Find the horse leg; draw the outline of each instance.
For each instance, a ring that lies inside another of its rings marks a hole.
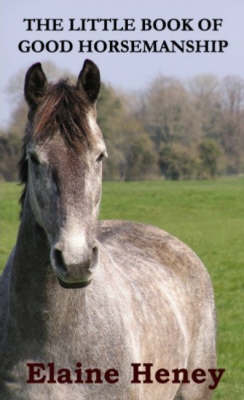
[[[203,326],[196,338],[193,344],[192,350],[189,358],[187,367],[189,372],[189,376],[191,376],[193,370],[197,369],[201,369],[205,372],[206,378],[205,382],[199,383],[194,382],[190,378],[190,383],[182,384],[178,391],[174,400],[210,400],[214,391],[209,388],[213,383],[213,381],[208,369],[216,369],[216,357],[215,328],[214,323],[212,320],[208,326],[206,325],[204,330]]]
[[[199,388],[193,387],[193,385],[184,386],[184,388],[182,384],[182,386],[174,399],[175,400],[210,400],[212,396],[213,392],[208,389],[207,386],[201,387]]]

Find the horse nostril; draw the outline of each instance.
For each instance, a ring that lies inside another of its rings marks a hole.
[[[60,250],[56,249],[55,249],[53,253],[53,257],[54,259],[55,265],[60,272],[64,275],[68,274],[67,273],[67,270],[64,262],[62,252]]]
[[[98,247],[96,246],[95,245],[92,249],[92,258],[91,269],[95,268],[97,264],[98,260]]]

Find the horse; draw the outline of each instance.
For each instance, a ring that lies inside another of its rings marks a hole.
[[[66,80],[49,83],[40,63],[33,64],[26,73],[24,93],[29,109],[19,169],[22,185],[20,225],[16,244],[10,255],[0,281],[0,384],[1,400],[80,400],[84,399],[101,400],[207,400],[211,398],[216,363],[214,294],[208,272],[196,254],[184,243],[157,227],[127,221],[98,219],[102,188],[102,164],[107,152],[102,133],[96,121],[96,103],[101,85],[99,68],[90,60],[85,60],[75,85]]]

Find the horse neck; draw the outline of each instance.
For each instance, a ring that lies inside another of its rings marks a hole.
[[[12,269],[12,289],[11,294],[19,298],[20,296],[23,302],[30,292],[34,289],[35,293],[39,293],[47,279],[48,275],[48,256],[49,252],[47,240],[43,231],[36,223],[29,204],[28,197],[25,202],[23,213],[18,235]]]
[[[15,325],[17,324],[19,329],[23,328],[34,329],[33,322],[38,333],[54,329],[52,319],[49,320],[50,313],[54,316],[63,315],[63,313],[59,314],[59,310],[68,305],[72,292],[61,288],[54,273],[50,267],[49,248],[48,242],[44,231],[37,225],[29,204],[28,198],[26,198],[14,256],[11,268],[10,299],[10,314]],[[82,304],[85,308],[85,297],[80,299],[81,306],[80,311],[82,308]],[[37,333],[33,331],[33,336]],[[75,317],[75,311],[73,316]]]

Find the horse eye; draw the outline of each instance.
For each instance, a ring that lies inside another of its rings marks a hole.
[[[103,151],[97,158],[96,160],[97,162],[101,162],[103,159],[105,155]]]

